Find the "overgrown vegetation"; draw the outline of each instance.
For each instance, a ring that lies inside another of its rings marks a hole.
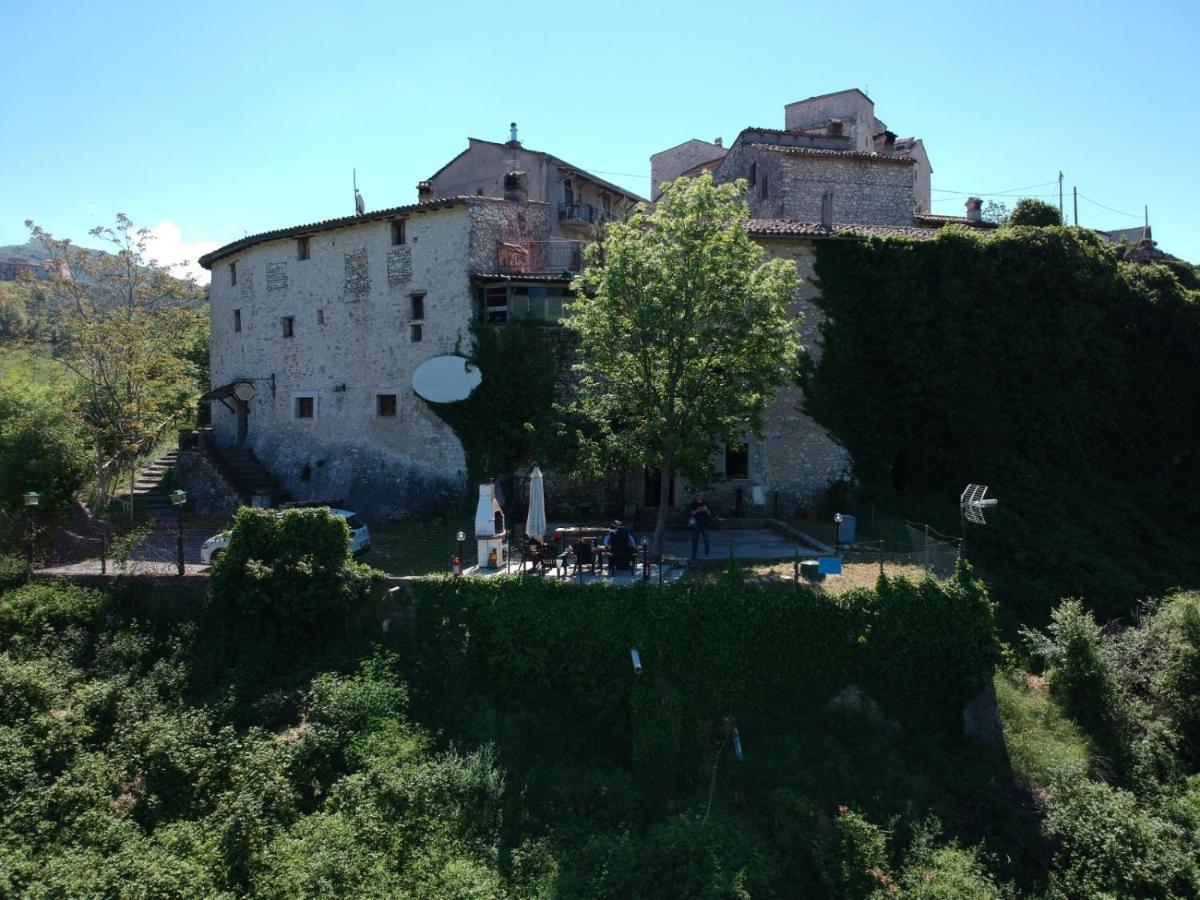
[[[821,361],[805,375],[808,409],[852,452],[864,499],[896,507],[909,517],[927,514],[947,532],[955,528],[957,496],[967,482],[986,481],[1002,504],[989,514],[989,527],[973,531],[999,595],[1030,621],[1044,621],[1052,603],[1064,596],[1080,596],[1106,617],[1129,613],[1134,599],[1200,580],[1200,510],[1178,498],[1200,495],[1200,423],[1194,406],[1200,393],[1200,303],[1163,267],[1125,264],[1097,237],[1081,229],[1009,227],[987,237],[950,228],[928,242],[895,239],[821,243],[818,249],[819,302],[827,315]]]
[[[429,582],[379,641],[355,628],[345,609],[299,642],[290,617],[257,619],[257,628],[245,629],[216,608],[194,620],[134,618],[122,602],[65,584],[18,586],[0,599],[0,892],[29,896],[147,895],[162,896],[665,897],[861,896],[882,887],[916,897],[933,881],[985,895],[1016,872],[973,846],[990,837],[1012,846],[1030,823],[1003,810],[992,783],[1001,764],[960,740],[946,711],[989,674],[990,642],[953,648],[937,622],[948,613],[990,635],[990,606],[977,584],[965,578],[948,586],[886,584],[838,604],[789,590],[775,595],[729,582],[718,586],[618,591],[515,582]],[[900,629],[913,608],[924,610],[907,656],[893,660],[897,676],[921,652],[939,677],[904,708],[880,669],[893,650],[871,638],[881,626]],[[855,677],[883,700],[829,706],[830,693]],[[629,638],[638,630],[646,664],[640,679],[629,669]],[[990,810],[987,823],[961,824],[962,810],[980,802]],[[745,651],[765,641],[781,677],[755,683],[776,666]],[[734,714],[746,755],[738,763],[728,732]],[[784,651],[798,640],[814,658],[787,662]],[[317,518],[297,514],[284,526],[323,529]],[[829,623],[829,647],[806,628]],[[245,523],[243,538],[271,543]],[[271,603],[293,604],[282,587]]]

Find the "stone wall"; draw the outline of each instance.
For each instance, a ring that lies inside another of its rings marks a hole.
[[[552,237],[551,223],[552,213],[550,205],[542,202],[507,202],[503,203],[479,203],[471,205],[470,260],[471,271],[475,273],[494,273],[498,270],[497,246],[500,241],[518,244],[530,241],[545,241]]]
[[[661,194],[661,185],[665,182],[673,180],[689,169],[702,163],[722,157],[727,152],[724,148],[704,140],[692,139],[676,146],[652,155],[650,159],[651,165],[652,199],[656,201]]]
[[[172,480],[175,486],[187,491],[189,506],[196,512],[202,515],[224,516],[233,515],[242,503],[238,494],[199,449],[185,449],[179,451],[172,472]]]
[[[466,347],[474,308],[469,277],[471,208],[465,204],[445,209],[415,212],[406,218],[404,245],[394,245],[391,221],[363,222],[310,235],[308,259],[300,260],[295,238],[257,244],[215,265],[210,295],[212,385],[219,386],[242,378],[253,380],[247,442],[261,460],[298,499],[361,496],[360,512],[373,517],[404,515],[457,489],[466,463],[457,437],[411,392],[412,371],[426,359]],[[236,441],[236,417],[220,403],[212,404],[214,435],[223,446]],[[378,416],[379,394],[396,394],[396,416]],[[314,416],[298,418],[297,397],[313,397]],[[413,294],[424,294],[423,319],[413,320]],[[284,337],[283,318],[292,318],[293,337]],[[237,285],[232,284],[227,263],[237,262]],[[241,310],[241,332],[234,331],[234,309]],[[480,200],[471,204],[503,205],[502,201]],[[416,340],[412,325],[420,324],[420,340]]]

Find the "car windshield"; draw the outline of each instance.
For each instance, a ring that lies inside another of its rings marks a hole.
[[[348,526],[352,531],[357,530],[363,527],[363,523],[357,515],[351,515],[345,519]]]

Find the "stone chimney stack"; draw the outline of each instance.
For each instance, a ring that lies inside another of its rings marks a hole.
[[[723,147],[723,137],[716,137],[712,142],[715,146],[720,148]]]
[[[527,173],[518,171],[511,171],[504,176],[503,185],[503,199],[511,201],[527,201],[529,196]]]
[[[432,200],[434,196],[434,192],[432,184],[426,181],[418,182],[417,188],[418,194],[418,202],[429,200]]]
[[[827,191],[822,195],[821,214],[821,224],[822,228],[828,231],[832,231],[834,222],[833,221],[834,213],[833,209],[834,203],[834,193],[831,191]]]
[[[516,121],[515,122],[510,123],[510,138],[506,145],[507,146],[516,148],[522,146],[520,141],[518,138],[518,130]]]
[[[982,223],[982,208],[983,202],[981,198],[971,197],[966,201],[966,217],[969,223]]]

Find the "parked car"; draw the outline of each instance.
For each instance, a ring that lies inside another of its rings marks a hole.
[[[371,539],[368,526],[354,512],[336,508],[327,509],[331,515],[344,519],[350,531],[348,546],[353,557],[360,557],[371,549]],[[230,531],[224,531],[206,540],[202,545],[200,554],[202,565],[212,565],[228,545],[230,538]]]

